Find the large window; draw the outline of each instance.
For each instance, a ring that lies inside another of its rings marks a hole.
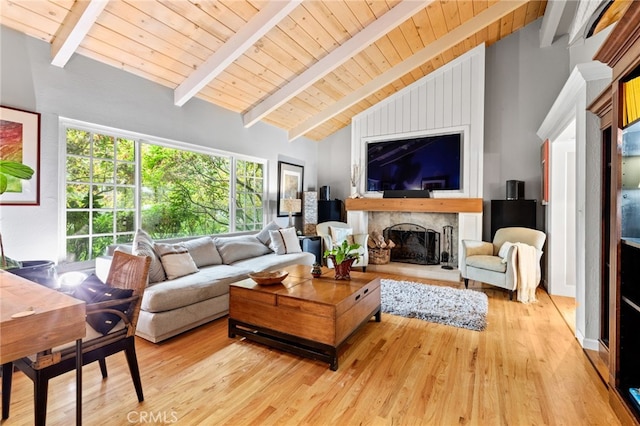
[[[106,248],[109,244],[132,241],[136,228],[143,228],[155,239],[189,236],[219,234],[237,231],[261,230],[264,220],[263,198],[265,191],[264,176],[266,161],[210,151],[197,147],[192,150],[179,143],[155,142],[151,139],[114,131],[96,130],[73,123],[65,126],[66,152],[66,171],[65,234],[66,260],[70,262],[88,261],[104,254]]]

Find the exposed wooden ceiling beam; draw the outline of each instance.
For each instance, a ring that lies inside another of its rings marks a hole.
[[[174,92],[174,102],[178,107],[183,105],[223,71],[256,42],[275,26],[296,7],[300,4],[303,0],[294,0],[280,1],[276,0],[270,2],[263,8],[245,25],[176,88]]]
[[[73,5],[52,42],[51,50],[52,56],[51,64],[63,68],[76,50],[106,6],[109,0],[88,0],[86,1],[76,1]]]
[[[254,107],[243,115],[243,120],[245,127],[250,127],[309,87],[324,76],[334,70],[360,52],[365,49],[381,37],[400,25],[435,0],[404,0],[386,13],[356,34],[330,53],[293,79],[287,84]]]
[[[329,107],[289,131],[289,141],[295,140],[379,90],[445,51],[451,48],[495,21],[512,12],[527,3],[527,0],[502,0],[487,9],[436,40],[409,58],[390,69],[355,91],[344,97]]]
[[[548,0],[541,26],[540,33],[540,47],[542,48],[551,46],[553,42],[565,8],[567,3],[566,0]]]

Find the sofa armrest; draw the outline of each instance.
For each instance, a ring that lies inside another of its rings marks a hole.
[[[360,244],[360,249],[359,249],[361,257],[357,263],[353,266],[362,267],[366,267],[368,264],[368,257],[369,259],[368,250],[368,244],[369,234],[354,234],[354,243]]]
[[[493,255],[494,247],[492,243],[482,241],[472,240],[462,240],[462,256],[459,263],[459,268],[461,272],[462,277],[467,278],[466,263],[466,258],[471,256],[480,255]]]
[[[462,244],[463,254],[466,257],[477,255],[493,255],[494,247],[492,243],[482,241],[470,240],[462,240]]]

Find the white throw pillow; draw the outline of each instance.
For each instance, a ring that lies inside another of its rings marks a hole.
[[[224,264],[230,265],[237,261],[269,254],[271,253],[271,248],[265,245],[254,235],[238,235],[240,236],[220,237],[214,238],[214,242]]]
[[[278,255],[293,253],[298,253],[302,252],[297,234],[295,228],[287,228],[269,231],[271,242],[270,248]]]
[[[347,244],[354,244],[353,233],[352,228],[333,227],[329,226],[329,230],[331,235],[332,241],[334,245],[341,245],[343,241],[347,240]]]
[[[148,256],[151,258],[151,262],[149,272],[149,283],[160,282],[166,280],[166,274],[159,256],[154,249],[154,242],[147,232],[139,228],[135,233],[132,245],[132,254],[140,256]]]
[[[212,238],[208,236],[203,237],[181,242],[180,245],[187,249],[197,267],[222,264],[222,260]]]
[[[503,263],[506,263],[506,257],[508,254],[509,250],[514,244],[514,243],[507,241],[503,243],[503,244],[499,250],[498,256],[502,258]]]
[[[270,237],[269,231],[274,230],[280,229],[280,227],[275,221],[271,221],[269,224],[265,225],[261,231],[257,234],[256,233],[256,238],[265,245],[269,246],[271,242]]]
[[[160,258],[168,279],[170,280],[194,273],[199,271],[193,259],[186,248],[180,244],[173,245],[169,244],[156,243],[154,247]]]

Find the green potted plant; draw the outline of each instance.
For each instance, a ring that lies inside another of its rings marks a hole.
[[[360,259],[360,254],[358,250],[361,246],[360,244],[356,243],[350,244],[345,240],[340,244],[336,244],[329,250],[325,250],[324,257],[332,261],[335,271],[335,280],[350,280],[350,271],[353,264]]]

